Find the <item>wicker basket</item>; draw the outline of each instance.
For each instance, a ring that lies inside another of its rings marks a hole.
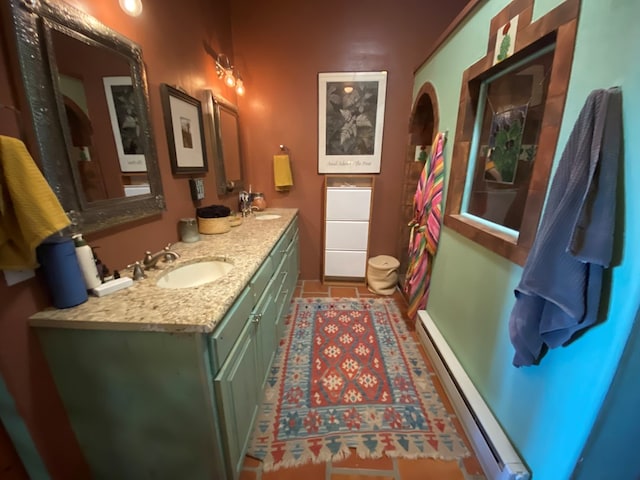
[[[230,216],[230,223],[231,227],[235,227],[241,225],[243,222],[243,218],[240,216]]]
[[[206,218],[198,217],[198,227],[199,233],[204,234],[220,234],[228,232],[231,230],[230,217]]]

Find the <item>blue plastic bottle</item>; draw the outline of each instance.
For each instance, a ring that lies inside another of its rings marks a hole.
[[[69,238],[53,236],[45,240],[36,250],[38,259],[41,266],[48,286],[51,293],[54,306],[58,308],[69,308],[85,302],[88,298],[86,288],[76,254],[74,242]]]

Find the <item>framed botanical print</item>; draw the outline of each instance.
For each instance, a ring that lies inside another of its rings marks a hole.
[[[103,77],[103,81],[109,114],[121,172],[143,172],[147,171],[141,128],[139,122],[138,108],[136,102],[131,76],[114,76],[110,77]]]
[[[335,173],[380,173],[380,168],[385,105],[387,72],[356,72],[320,73],[318,77],[319,104],[318,172],[322,174]]]

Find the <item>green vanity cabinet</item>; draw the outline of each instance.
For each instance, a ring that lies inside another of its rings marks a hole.
[[[297,224],[295,220],[284,233],[250,283],[251,298],[256,298],[256,304],[245,323],[245,327],[238,340],[214,380],[219,413],[223,423],[222,438],[225,448],[228,478],[237,479],[241,469],[264,386],[272,363],[274,359],[279,340],[283,332],[284,321],[298,276],[298,243]],[[236,318],[229,320],[225,318],[231,325],[236,323]],[[229,316],[238,313],[230,311]],[[269,272],[268,279],[265,272]]]
[[[272,364],[298,277],[298,239],[297,214],[293,218],[229,308],[210,333],[184,330],[151,331],[99,327],[64,323],[62,327],[34,324],[70,421],[94,478],[143,479],[237,480],[251,435],[265,382]]]

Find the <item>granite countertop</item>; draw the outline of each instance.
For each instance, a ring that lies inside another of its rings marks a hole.
[[[201,235],[201,241],[190,243],[177,242],[171,249],[180,254],[180,258],[171,264],[158,261],[158,269],[146,271],[148,278],[134,282],[133,286],[99,298],[90,296],[88,301],[78,306],[66,309],[51,308],[37,313],[30,317],[30,326],[85,329],[178,332],[211,332],[235,301],[297,213],[298,209],[282,209],[270,208],[265,211],[243,219],[243,223],[225,234]],[[217,259],[224,258],[235,266],[230,272],[213,282],[195,287],[180,289],[167,289],[156,286],[156,282],[163,273],[178,266],[191,263],[198,259]],[[280,218],[269,220],[257,220],[256,216],[261,213],[280,214]]]

